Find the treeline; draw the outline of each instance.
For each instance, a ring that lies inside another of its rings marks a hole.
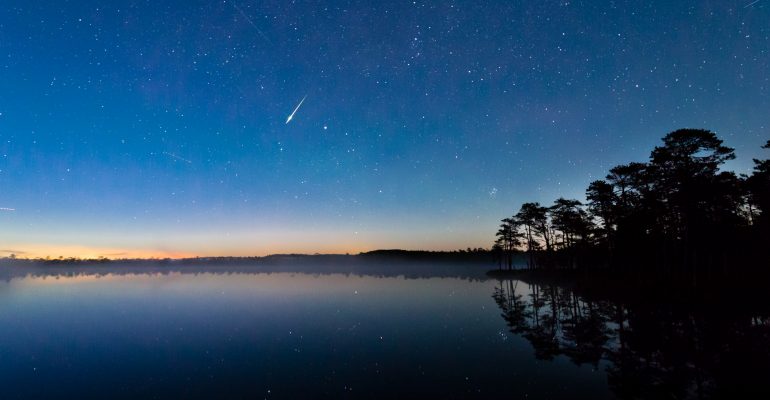
[[[341,259],[347,259],[356,260],[378,258],[401,258],[434,260],[439,259],[481,259],[487,263],[491,258],[491,250],[482,248],[469,248],[444,251],[416,250],[388,249],[374,250],[353,255],[349,254],[306,254],[300,253],[274,254],[263,256],[210,256],[173,259],[169,258],[124,258],[112,259],[104,257],[90,258],[69,257],[65,258],[61,256],[57,258],[46,257],[30,258],[18,258],[14,253],[7,257],[0,257],[0,264],[88,264],[117,262],[124,263],[155,263],[159,264],[168,263],[201,264],[247,264],[293,262],[302,261],[322,261],[337,262]]]
[[[492,254],[489,249],[477,248],[469,248],[450,251],[405,250],[397,249],[391,249],[377,250],[361,253],[357,256],[363,260],[401,261],[420,262],[474,263],[486,265],[492,260]]]
[[[235,265],[274,265],[299,263],[314,264],[329,264],[342,263],[415,261],[436,262],[451,262],[488,264],[492,258],[492,250],[480,248],[468,248],[448,251],[409,250],[393,249],[376,250],[354,254],[275,254],[264,256],[222,256],[198,257],[174,259],[170,258],[159,258],[111,259],[103,257],[95,258],[60,257],[56,258],[18,258],[14,255],[7,257],[0,257],[0,266],[9,265],[17,266],[26,265],[94,265],[98,264],[143,265],[189,265],[193,266],[204,265],[218,266]]]
[[[525,251],[527,269],[604,269],[625,274],[674,277],[696,284],[701,280],[715,280],[730,276],[749,277],[767,273],[770,238],[770,160],[754,160],[754,170],[750,176],[719,170],[725,162],[735,158],[734,149],[727,147],[712,131],[696,129],[681,129],[664,136],[662,145],[655,147],[646,163],[635,162],[611,168],[605,179],[591,182],[586,191],[586,205],[577,200],[560,198],[550,206],[543,206],[538,203],[524,203],[513,217],[503,219],[493,248],[501,268],[512,269],[515,252]],[[763,148],[770,148],[769,142]]]
[[[277,254],[265,256],[241,257],[200,257],[176,259],[81,259],[75,258],[39,259],[0,258],[0,282],[27,276],[43,276],[70,277],[84,275],[92,276],[183,273],[188,274],[251,274],[274,273],[323,274],[349,274],[362,276],[420,278],[445,277],[464,279],[484,279],[492,257],[490,249],[475,249],[444,251],[379,250],[355,254]]]

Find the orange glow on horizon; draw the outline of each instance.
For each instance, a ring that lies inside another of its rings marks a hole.
[[[287,254],[291,253],[300,254],[355,254],[371,250],[371,248],[354,246],[346,247],[332,247],[332,246],[304,251],[287,246],[282,246],[265,250],[254,249],[250,251],[243,249],[232,249],[217,251],[205,250],[199,254],[188,251],[133,249],[101,248],[96,247],[69,245],[23,244],[25,245],[13,245],[17,250],[4,249],[0,250],[0,258],[14,256],[19,259],[66,259],[70,258],[83,259],[97,259],[102,258],[115,260],[120,259],[160,259],[169,258],[173,259],[203,257],[232,256],[238,257],[243,256],[264,256],[272,254]]]
[[[166,237],[147,236],[143,237],[114,235],[109,232],[81,237],[74,237],[65,242],[66,238],[60,235],[51,239],[43,238],[39,241],[8,241],[0,245],[0,258],[12,256],[21,259],[69,258],[88,259],[149,259],[209,257],[238,257],[265,256],[274,254],[354,254],[381,249],[448,251],[480,246],[472,244],[480,240],[469,240],[467,245],[438,234],[428,235],[420,232],[395,238],[387,232],[372,232],[350,235],[343,235],[328,231],[316,231],[300,234],[290,231],[236,233],[232,236],[215,233],[190,232]]]
[[[27,244],[23,245],[13,245],[19,250],[14,250],[6,249],[0,250],[0,257],[8,257],[14,254],[16,258],[23,259],[55,259],[62,258],[97,259],[101,258],[112,259],[153,258],[178,258],[195,257],[196,255],[190,252],[131,249],[102,248],[72,245],[71,246],[36,244]]]

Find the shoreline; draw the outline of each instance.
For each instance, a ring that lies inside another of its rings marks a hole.
[[[767,289],[767,282],[759,279],[727,279],[717,280],[693,286],[671,278],[614,273],[606,271],[550,270],[520,270],[491,270],[486,272],[488,277],[499,281],[516,280],[531,284],[543,286],[555,286],[567,289],[593,300],[610,300],[633,304],[645,303],[666,306],[724,307],[739,304],[743,306],[750,304],[752,309],[770,310],[770,293]]]

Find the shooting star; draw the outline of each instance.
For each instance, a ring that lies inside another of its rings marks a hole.
[[[285,123],[286,124],[288,124],[293,118],[295,114],[298,110],[306,98],[307,96],[306,94],[293,111],[288,117]]]
[[[270,40],[264,33],[245,13],[242,9],[235,4],[235,2],[230,2],[233,6],[244,18],[268,43],[273,44]]]
[[[744,8],[748,8],[748,7],[752,6],[760,1],[761,0],[756,0],[744,6]]]
[[[10,212],[17,211],[14,208],[2,207],[0,207],[0,211],[5,211]]]
[[[172,153],[167,152],[163,152],[163,154],[167,155],[173,158],[187,163],[192,164],[192,161],[189,160]]]

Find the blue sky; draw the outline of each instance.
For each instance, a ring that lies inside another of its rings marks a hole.
[[[739,155],[728,167],[746,173],[770,135],[770,3],[680,1],[515,2],[241,1],[144,1],[109,3],[94,1],[7,1],[0,12],[0,209],[0,246],[0,254],[57,255],[245,255],[284,252],[349,252],[390,247],[440,249],[491,246],[497,222],[528,200],[548,204],[560,196],[582,198],[586,186],[616,164],[644,160],[665,133],[684,127],[711,129]],[[304,96],[308,96],[289,124],[285,120]]]

